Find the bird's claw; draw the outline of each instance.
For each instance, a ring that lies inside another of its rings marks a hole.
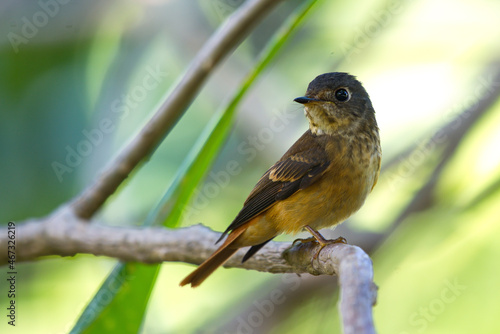
[[[320,246],[320,248],[313,257],[313,260],[317,259],[322,249],[327,246],[327,245],[340,243],[347,244],[347,240],[343,237],[339,237],[335,239],[325,239],[319,240],[314,237],[312,237]]]
[[[293,248],[296,244],[297,243],[301,243],[301,244],[310,242],[314,242],[320,245],[319,249],[315,254],[312,259],[312,261],[316,260],[318,257],[323,248],[327,246],[327,245],[340,243],[347,244],[347,240],[343,237],[339,237],[335,239],[331,239],[317,238],[314,236],[311,237],[303,239],[297,239],[293,241],[292,246]]]
[[[303,238],[305,239],[300,238],[293,241],[292,246],[293,248],[297,242],[302,243],[300,244],[317,241],[314,237],[310,237],[308,238]]]

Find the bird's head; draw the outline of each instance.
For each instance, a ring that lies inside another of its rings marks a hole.
[[[375,117],[375,113],[368,94],[359,81],[353,76],[346,73],[336,72],[322,74],[318,76],[310,83],[306,92],[305,96],[293,100],[304,105],[305,113],[309,121],[311,131],[316,135],[329,134],[331,135],[344,132],[350,132],[360,127],[371,126],[377,128]]]

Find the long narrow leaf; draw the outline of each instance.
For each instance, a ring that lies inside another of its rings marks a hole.
[[[217,114],[207,126],[195,145],[188,155],[171,185],[156,207],[151,211],[143,225],[148,226],[157,221],[163,221],[163,225],[167,227],[174,227],[178,226],[184,209],[193,195],[193,190],[199,184],[219,153],[230,132],[233,122],[235,112],[242,98],[257,78],[276,55],[317,0],[310,0],[303,5],[288,19],[263,52],[253,71],[248,75],[227,107]],[[101,333],[105,331],[138,332],[141,326],[152,289],[156,281],[159,265],[148,265],[133,263],[118,263],[82,314],[71,333]],[[129,312],[133,309],[133,315]]]
[[[209,131],[210,126],[208,126],[204,134],[202,134],[197,144],[202,147],[199,151],[199,155],[193,159],[188,172],[183,174],[184,170],[182,168],[176,181],[175,185],[183,184],[184,187],[177,186],[170,189],[174,189],[171,195],[169,192],[162,200],[169,212],[173,208],[175,208],[162,225],[172,227],[176,225],[180,219],[183,211],[193,194],[193,189],[197,186],[216,157],[229,133],[233,120],[236,109],[244,96],[257,78],[277,54],[309,11],[317,0],[310,0],[305,3],[294,13],[287,20],[262,52],[259,60],[253,70],[248,74],[235,95],[224,110],[213,122],[214,123],[213,130]],[[192,150],[193,153],[199,150]]]

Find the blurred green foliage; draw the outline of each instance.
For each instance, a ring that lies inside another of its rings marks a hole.
[[[0,5],[1,34],[0,57],[0,151],[2,163],[0,202],[1,222],[45,215],[80,192],[145,122],[180,77],[190,60],[221,22],[235,9],[239,2],[220,0],[195,2],[163,1],[68,2],[51,8],[58,11],[43,24],[41,3],[58,3],[48,1],[32,2],[6,1]],[[216,174],[226,168],[228,161],[236,161],[242,170],[212,197],[201,184],[184,224],[203,223],[221,231],[231,221],[257,179],[307,127],[300,108],[292,103],[294,97],[302,95],[309,81],[321,73],[338,70],[356,74],[370,93],[381,129],[384,161],[389,161],[408,147],[426,144],[432,134],[475,101],[483,99],[497,85],[485,69],[500,58],[500,33],[496,27],[500,5],[497,1],[426,1],[322,2],[244,100],[232,134],[204,183],[216,183]],[[464,137],[440,176],[428,205],[404,219],[372,254],[379,293],[378,305],[374,308],[376,325],[379,333],[498,333],[499,292],[496,288],[499,224],[500,137],[497,130],[500,119],[500,105],[496,102]],[[330,332],[340,326],[336,312],[337,294],[299,294],[308,283],[305,276],[294,290],[278,276],[238,270],[220,270],[198,289],[178,288],[178,282],[193,268],[186,264],[164,264],[153,290],[143,332],[217,332],[224,323],[234,321],[233,330],[244,324],[256,334],[272,327],[273,333]],[[216,110],[233,95],[239,82],[255,65],[256,57],[275,30],[297,5],[297,1],[281,4],[214,74],[182,120],[149,160],[113,196],[97,218],[114,225],[139,225],[167,188],[189,149]],[[18,265],[18,304],[23,313],[15,330],[20,333],[68,332],[113,266],[114,260],[81,255],[70,259],[51,258]],[[386,170],[364,208],[348,224],[350,241],[358,231],[384,234],[432,174],[444,149],[432,144],[420,160],[402,159]],[[268,315],[257,307],[273,290],[282,289],[285,300]],[[272,119],[284,127],[265,138]],[[58,176],[53,162],[65,164],[72,170]],[[157,72],[154,89],[146,89],[144,79]],[[253,327],[248,315],[260,315],[263,323]],[[26,39],[27,43],[12,44],[13,33]],[[27,38],[27,22],[40,25]],[[112,131],[102,132],[102,120],[109,119]],[[136,305],[130,299],[122,303],[132,311]],[[0,325],[1,332],[11,331],[4,320]],[[0,279],[0,291],[6,291],[6,283]],[[70,152],[84,153],[76,160]],[[301,302],[291,303],[298,294]]]

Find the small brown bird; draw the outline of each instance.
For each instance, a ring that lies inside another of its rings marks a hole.
[[[355,77],[348,74],[335,72],[323,74],[315,78],[309,85],[305,96],[296,98],[295,101],[305,106],[305,114],[309,121],[309,128],[275,164],[263,175],[246,200],[242,209],[220,238],[218,242],[227,234],[227,239],[211,256],[181,282],[181,286],[188,284],[194,287],[199,285],[241,247],[252,246],[241,261],[246,261],[268,242],[281,233],[296,233],[306,228],[321,245],[341,240],[325,240],[317,230],[339,224],[359,209],[377,182],[381,161],[381,152],[378,128],[373,107],[366,91]]]

